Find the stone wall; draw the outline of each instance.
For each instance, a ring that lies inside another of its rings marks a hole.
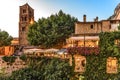
[[[3,74],[11,74],[12,72],[20,69],[26,67],[26,63],[23,61],[18,57],[16,58],[14,63],[5,62],[2,58],[1,56],[0,59],[0,73]]]
[[[106,20],[105,20],[100,23],[102,23],[101,28],[102,26],[102,32],[109,32],[111,28],[111,24],[110,21]]]
[[[97,22],[77,22],[75,25],[75,34],[79,34],[90,33],[99,33],[101,30],[101,23]]]
[[[79,34],[90,33],[95,33],[106,32],[110,31],[110,24],[111,26],[110,21],[106,20],[103,21],[95,22],[77,22],[75,25],[75,34]]]

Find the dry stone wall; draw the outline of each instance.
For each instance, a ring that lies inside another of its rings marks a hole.
[[[5,62],[2,58],[1,56],[0,58],[0,73],[3,74],[10,74],[14,71],[18,70],[22,68],[25,68],[27,66],[25,62],[18,57],[16,58],[14,63]]]

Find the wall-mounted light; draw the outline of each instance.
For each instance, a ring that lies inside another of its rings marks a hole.
[[[33,24],[34,22],[32,18],[31,17],[30,24]]]

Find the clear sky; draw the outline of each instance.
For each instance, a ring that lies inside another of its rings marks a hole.
[[[119,2],[120,4],[120,0],[0,0],[0,29],[3,30],[7,31],[10,35],[14,37],[18,37],[18,31],[19,15],[19,6],[24,5],[26,3],[28,3],[34,10],[34,15],[36,22],[39,18],[43,17],[47,17],[58,12],[60,9],[64,12],[73,16],[77,18],[78,18],[79,22],[80,21],[84,20],[82,18],[85,13],[87,16],[87,21],[93,21],[93,19],[97,16],[99,17],[99,21],[100,20],[106,19],[114,13],[114,10],[116,6],[117,6]]]

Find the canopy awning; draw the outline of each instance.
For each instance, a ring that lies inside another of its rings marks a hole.
[[[99,40],[99,36],[80,36],[76,37],[70,37],[69,40],[85,40],[83,39],[88,40]]]
[[[60,49],[56,49],[50,48],[52,49],[47,49],[45,50],[46,54],[48,52],[56,52]]]
[[[30,49],[24,50],[24,53],[35,53],[39,52],[46,53],[53,52],[57,52],[58,50],[59,49],[55,49],[51,48],[53,49]]]
[[[23,53],[30,53],[39,52],[43,52],[45,50],[39,49],[28,49],[23,51],[25,52]]]

